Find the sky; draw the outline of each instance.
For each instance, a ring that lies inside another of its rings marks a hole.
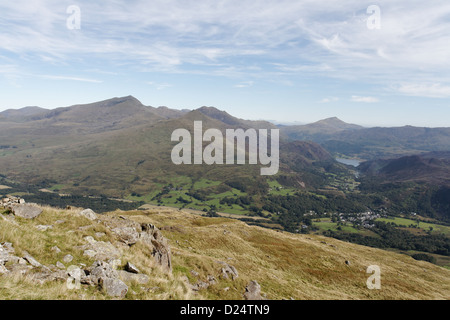
[[[127,1],[1,0],[0,5],[0,111],[28,106],[38,106],[49,109],[99,101],[111,98],[132,95],[146,105],[183,109],[194,109],[204,106],[213,106],[240,118],[257,120],[262,119],[285,123],[307,123],[336,116],[346,122],[369,126],[398,126],[409,125],[433,127],[450,127],[450,2],[446,0],[419,1],[415,0],[320,0],[131,0]]]

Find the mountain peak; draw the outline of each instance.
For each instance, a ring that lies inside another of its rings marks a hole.
[[[359,129],[363,127],[354,124],[350,124],[343,121],[337,117],[329,117],[331,118],[323,119],[309,125],[315,127],[320,126],[327,127],[335,129],[343,130],[354,129]]]

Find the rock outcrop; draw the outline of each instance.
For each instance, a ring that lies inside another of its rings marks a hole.
[[[172,272],[171,251],[167,239],[162,234],[160,230],[154,225],[145,223],[141,224],[123,217],[122,217],[103,222],[112,230],[112,232],[117,236],[117,240],[126,245],[131,246],[139,242],[145,243],[149,248],[150,252],[149,253],[161,267],[163,271],[170,273]]]
[[[238,272],[234,266],[230,265],[227,263],[220,261],[216,261],[220,264],[223,265],[223,266],[220,271],[221,272],[220,276],[224,279],[229,279],[230,276],[232,280],[234,280],[239,276],[238,273]]]
[[[72,254],[63,254],[60,248],[54,245],[51,249],[53,254],[58,255],[62,254],[61,261],[57,261],[54,265],[44,265],[25,250],[21,257],[16,256],[13,244],[8,242],[0,243],[0,276],[4,274],[17,274],[39,284],[43,284],[49,281],[66,281],[69,289],[78,288],[82,285],[94,286],[105,292],[109,296],[120,299],[125,297],[129,289],[127,284],[134,283],[145,285],[150,281],[149,276],[141,273],[135,265],[129,261],[123,266],[120,260],[123,256],[124,246],[131,246],[139,242],[145,243],[149,248],[148,254],[153,257],[158,265],[166,272],[172,272],[170,247],[167,240],[156,226],[149,224],[141,224],[125,218],[103,217],[90,210],[84,210],[78,213],[92,221],[92,226],[98,223],[104,223],[114,236],[106,241],[99,241],[88,235],[83,238],[84,244],[74,247],[75,250],[81,250],[83,255],[96,260],[91,266],[87,267],[77,262]],[[9,198],[1,204],[6,204],[12,209],[27,207],[39,209],[39,215],[43,210],[37,206],[21,204],[17,202],[11,203]],[[26,212],[18,210],[14,214],[25,217],[30,219],[37,216],[34,212]],[[59,228],[56,224],[52,226],[37,225],[36,229],[40,231]],[[97,233],[100,237],[104,237],[106,233]]]
[[[165,272],[172,273],[171,252],[168,243],[167,239],[163,236],[161,232],[158,228],[151,224],[141,224],[142,230],[140,234],[140,239],[144,242],[151,247],[151,255],[155,258],[157,262],[162,268]]]
[[[21,217],[27,219],[33,219],[40,215],[43,210],[39,206],[32,204],[26,204],[24,199],[18,197],[12,196],[8,196],[1,200],[0,204],[4,209],[8,209],[16,216]]]
[[[3,198],[1,201],[1,205],[5,208],[9,207],[10,205],[21,204],[25,204],[25,200],[19,197],[11,196],[10,196]]]
[[[257,281],[253,280],[246,286],[245,290],[244,297],[246,300],[264,300],[264,299],[261,295],[261,288]]]

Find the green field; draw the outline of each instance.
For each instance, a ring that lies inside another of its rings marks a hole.
[[[380,218],[375,221],[378,221],[387,223],[392,222],[399,226],[407,227],[414,226],[423,230],[428,231],[432,228],[432,233],[437,234],[441,234],[441,233],[447,236],[450,235],[450,226],[446,226],[434,223],[425,222],[406,218],[396,217],[392,217],[388,218]]]
[[[269,182],[268,180],[269,188],[269,194],[272,195],[281,195],[279,196],[293,195],[296,191],[296,189],[292,188],[285,187],[281,185],[278,181],[274,180],[270,180]]]
[[[359,230],[351,226],[345,224],[343,225],[338,225],[338,223],[330,221],[332,220],[328,218],[320,218],[322,219],[313,220],[313,226],[317,227],[321,231],[325,231],[329,230],[337,232],[339,231],[343,232],[354,233],[361,233],[361,230]]]

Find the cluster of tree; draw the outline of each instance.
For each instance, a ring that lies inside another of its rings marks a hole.
[[[356,233],[343,233],[330,230],[324,232],[324,235],[346,241],[372,247],[383,248],[381,249],[393,248],[407,251],[411,250],[432,253],[443,255],[450,256],[450,239],[444,235],[416,235],[410,232],[396,228],[396,227],[388,223],[380,222],[376,221],[371,231],[375,232],[378,236],[378,237],[364,235]]]
[[[192,201],[190,200],[185,199],[181,196],[179,196],[176,200],[181,203],[188,204],[192,203]]]
[[[378,204],[382,205],[382,202],[388,203],[391,214],[395,214],[415,212],[420,213],[420,215],[438,219],[444,221],[450,222],[450,186],[438,186],[426,184],[422,184],[411,182],[384,183],[378,179],[365,177],[361,181],[359,189],[363,195],[372,195],[385,200],[380,200]],[[372,203],[375,205],[378,203]]]
[[[85,208],[89,208],[98,213],[102,213],[112,211],[119,209],[124,211],[136,209],[145,203],[143,202],[126,202],[107,198],[106,196],[92,197],[78,195],[62,196],[54,193],[37,192],[21,196],[26,200],[26,201],[54,207],[65,208],[69,206]]]
[[[225,197],[220,200],[220,204],[222,205],[226,205],[230,206],[234,204],[237,205],[239,205],[243,207],[250,205],[253,201],[253,197],[249,196],[240,196],[235,198],[229,197]]]
[[[413,258],[416,260],[420,260],[425,261],[436,264],[436,259],[434,257],[424,253],[416,253],[418,254],[413,254],[412,257]]]
[[[246,177],[242,177],[238,179],[234,179],[226,181],[225,184],[232,188],[234,188],[241,191],[242,192],[252,195],[259,194],[264,194],[268,191],[269,186],[266,180],[261,178],[253,179],[251,179]]]
[[[198,190],[194,191],[190,191],[185,194],[199,201],[201,201],[203,202],[208,200],[208,194],[203,190]]]
[[[329,212],[362,212],[367,210],[367,207],[354,199],[337,195],[325,195],[306,193],[296,193],[292,195],[283,196],[279,195],[271,195],[266,198],[266,202],[263,206],[263,209],[273,213],[301,216],[308,212],[312,211],[319,215]]]

